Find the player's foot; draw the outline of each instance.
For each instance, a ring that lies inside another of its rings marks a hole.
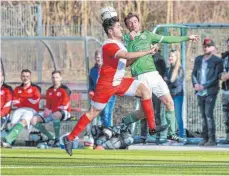
[[[154,135],[155,134],[163,131],[167,129],[168,128],[168,124],[164,125],[159,125],[155,127],[157,128],[153,129],[149,129],[149,133],[150,135]]]
[[[65,148],[66,151],[71,157],[72,155],[73,142],[69,140],[68,139],[66,135],[64,138],[63,136],[63,141]]]
[[[55,143],[55,139],[48,139],[46,142],[48,146],[49,147],[53,147],[54,143]]]
[[[7,143],[5,140],[1,140],[1,147],[4,148],[12,148],[11,144]]]
[[[55,141],[53,145],[53,147],[60,147],[60,143],[58,139],[55,139]]]
[[[180,138],[176,135],[171,135],[167,137],[167,139],[172,140],[178,142],[180,142]]]

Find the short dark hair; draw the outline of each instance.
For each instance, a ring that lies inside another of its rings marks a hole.
[[[108,35],[108,29],[110,29],[116,22],[120,22],[119,21],[118,17],[111,17],[113,18],[106,19],[104,20],[102,25],[106,34]]]
[[[57,73],[61,75],[63,75],[60,73],[62,72],[58,70],[54,70],[52,73],[52,75],[56,74]]]
[[[30,73],[31,75],[31,71],[28,69],[23,69],[21,72],[21,74],[25,72]]]
[[[139,18],[138,14],[130,13],[125,17],[124,22],[127,27],[127,20],[128,20],[133,17],[135,17],[139,20],[137,21],[140,21]]]

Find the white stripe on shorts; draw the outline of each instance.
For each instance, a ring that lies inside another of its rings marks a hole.
[[[103,110],[107,103],[102,103],[96,102],[91,100],[91,105],[97,109],[99,110]]]
[[[127,96],[135,96],[136,95],[136,91],[138,87],[142,82],[138,80],[134,80],[129,88],[125,93],[124,95]]]

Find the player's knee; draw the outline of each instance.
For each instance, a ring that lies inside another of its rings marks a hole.
[[[173,111],[174,109],[174,103],[172,99],[168,99],[164,101],[164,105],[165,104],[168,111]]]
[[[150,98],[151,96],[150,97],[150,92],[148,88],[142,83],[141,83],[139,87],[140,88],[141,96],[142,98],[147,99],[145,98]]]
[[[27,126],[27,121],[23,119],[23,120],[20,121],[20,122],[24,127]]]
[[[61,119],[62,115],[59,111],[54,113],[53,114],[54,121],[56,119]]]

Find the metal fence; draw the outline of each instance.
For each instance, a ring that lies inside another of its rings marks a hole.
[[[195,57],[203,54],[202,43],[203,39],[208,37],[212,39],[215,43],[218,50],[217,55],[221,58],[221,53],[227,50],[226,41],[229,37],[229,24],[193,24],[175,25],[166,25],[158,25],[158,27],[154,29],[154,33],[157,29],[162,28],[161,29],[163,35],[191,35],[193,34],[200,35],[202,41],[197,43],[187,42],[182,42],[182,44],[173,44],[169,45],[165,44],[161,46],[163,51],[164,56],[167,61],[168,53],[170,48],[175,48],[180,50],[181,54],[182,64],[185,69],[186,74],[184,87],[185,93],[183,113],[183,117],[185,120],[185,125],[186,129],[196,132],[196,131],[201,132],[202,130],[202,123],[200,111],[198,107],[197,98],[194,91],[191,80],[191,75],[194,63]],[[217,99],[216,106],[214,111],[214,115],[216,124],[217,137],[225,137],[225,126],[223,122],[222,99],[222,95],[220,91]]]

